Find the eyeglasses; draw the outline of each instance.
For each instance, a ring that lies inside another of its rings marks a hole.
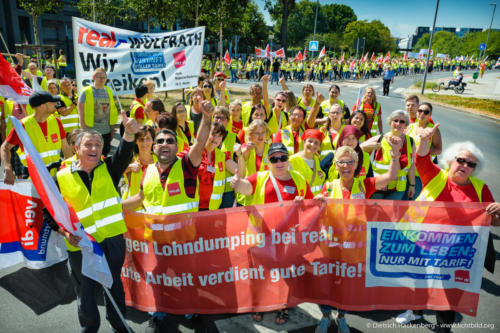
[[[338,165],[336,166],[351,166],[355,164],[355,161],[353,160],[341,160],[340,161],[336,161],[334,162]]]
[[[203,85],[203,88],[212,88],[212,86],[208,85]]]
[[[215,78],[215,81],[224,81],[224,78]]]
[[[96,78],[101,79],[105,79],[108,77],[106,76],[97,75],[97,76],[94,77]]]
[[[170,144],[174,144],[175,142],[175,140],[171,138],[163,139],[162,137],[161,139],[157,139],[155,143],[156,144],[165,144],[163,143]]]
[[[275,164],[279,162],[284,162],[288,161],[288,155],[281,155],[280,157],[276,157],[274,156],[269,158],[270,163]]]
[[[276,99],[276,101],[283,103],[287,102],[286,101],[286,99]]]
[[[392,122],[396,123],[405,124],[406,122],[405,120],[401,119],[393,119]]]
[[[475,169],[477,165],[477,163],[469,161],[463,158],[459,157],[455,157],[456,162],[462,165],[465,164],[470,168]]]
[[[424,113],[425,115],[429,115],[431,111],[430,110],[426,110],[418,109],[417,112],[420,113]]]

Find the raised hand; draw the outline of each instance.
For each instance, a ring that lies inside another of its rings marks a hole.
[[[140,129],[141,125],[134,119],[127,116],[124,110],[121,110],[122,122],[122,123],[125,128],[125,132],[129,134],[130,135],[135,135]]]
[[[270,80],[270,75],[264,75],[261,80],[263,81],[261,82],[265,85],[267,85]]]
[[[325,99],[325,98],[321,93],[317,92],[316,93],[316,102],[319,106]]]
[[[236,170],[234,175],[233,176],[230,184],[231,188],[236,189],[236,188],[241,181],[238,170]]]
[[[426,128],[421,132],[419,136],[421,140],[428,141],[432,138],[435,133],[437,132],[440,125],[441,124],[437,123],[431,128]]]
[[[390,135],[392,136],[387,136],[386,138],[393,151],[398,152],[399,152],[402,146],[402,141],[400,137]]]
[[[205,100],[201,102],[201,110],[204,117],[206,117],[206,119],[211,119],[213,113],[215,108],[214,107],[210,101],[206,100]]]

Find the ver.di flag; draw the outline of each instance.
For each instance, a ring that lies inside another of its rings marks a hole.
[[[21,123],[16,117],[9,117],[18,136],[23,145],[24,152],[25,152],[30,176],[43,204],[57,223],[69,232],[81,237],[79,245],[82,252],[82,274],[97,281],[107,288],[111,287],[113,280],[105,257],[99,245],[95,241],[90,239],[83,227],[72,210],[64,200],[59,191],[53,179],[49,173],[36,149]]]
[[[9,98],[15,101],[20,104],[28,104],[29,100],[29,97],[33,91],[22,79],[17,73],[13,67],[6,61],[4,57],[0,53],[0,96],[5,98]]]

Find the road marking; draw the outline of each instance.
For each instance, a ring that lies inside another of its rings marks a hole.
[[[398,93],[398,94],[402,93],[405,89],[406,88],[398,88],[394,90],[394,93]]]

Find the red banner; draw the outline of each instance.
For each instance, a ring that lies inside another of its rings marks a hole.
[[[125,217],[129,230],[126,236],[127,254],[122,274],[127,304],[143,311],[162,311],[175,314],[194,313],[208,314],[265,311],[294,306],[303,302],[326,304],[346,310],[368,311],[380,309],[415,309],[454,310],[472,315],[476,315],[490,220],[485,213],[486,204],[420,203],[405,201],[351,200],[304,200],[169,216],[155,216],[126,211]]]

